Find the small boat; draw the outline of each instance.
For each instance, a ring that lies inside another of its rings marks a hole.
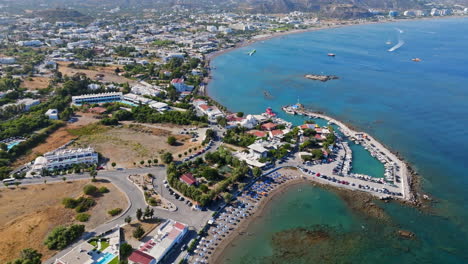
[[[387,45],[391,45],[393,43],[391,41],[387,41],[386,43]]]
[[[250,56],[251,56],[256,53],[256,49],[251,50],[248,54]]]
[[[412,61],[414,62],[418,62],[423,61],[419,58],[413,58]]]
[[[337,55],[333,53],[331,53],[326,54],[330,57],[334,57]]]

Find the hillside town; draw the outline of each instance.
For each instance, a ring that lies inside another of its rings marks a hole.
[[[50,22],[38,17],[2,14],[0,22],[0,177],[5,189],[21,193],[21,187],[43,185],[53,194],[55,185],[73,185],[75,181],[87,181],[85,185],[56,203],[72,220],[45,229],[38,244],[24,244],[24,248],[0,258],[2,262],[14,261],[24,250],[38,247],[35,253],[43,263],[69,264],[76,263],[100,264],[117,263],[151,264],[160,263],[209,263],[212,258],[214,250],[239,223],[252,216],[264,197],[284,183],[302,179],[329,186],[363,192],[381,200],[415,201],[410,174],[404,161],[366,133],[355,131],[333,118],[308,111],[299,102],[280,109],[267,108],[263,113],[231,112],[206,94],[210,76],[209,59],[223,51],[280,33],[362,23],[443,16],[468,15],[468,7],[456,6],[448,8],[429,7],[425,10],[370,10],[375,15],[371,18],[346,20],[322,19],[310,13],[296,12],[279,15],[223,13],[193,14],[177,11],[144,17],[99,18],[87,24],[70,21]],[[385,175],[366,175],[352,172],[353,155],[350,144],[361,146],[384,167]],[[304,122],[298,126],[278,116],[282,113],[304,116]],[[122,207],[113,207],[111,196],[123,193]],[[104,215],[94,215],[94,208],[101,208]]]

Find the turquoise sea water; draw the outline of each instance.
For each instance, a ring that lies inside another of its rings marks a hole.
[[[371,134],[409,161],[422,176],[423,190],[437,199],[431,214],[423,213],[413,208],[393,203],[382,205],[391,218],[391,224],[360,218],[356,212],[336,213],[345,204],[334,194],[314,188],[299,192],[290,192],[262,219],[250,228],[259,238],[250,243],[237,242],[226,253],[229,258],[225,263],[273,263],[281,263],[281,256],[288,256],[287,263],[309,263],[317,260],[316,253],[320,250],[338,258],[320,262],[340,263],[344,260],[367,263],[468,263],[468,191],[468,72],[468,18],[458,18],[356,26],[290,35],[261,42],[222,55],[213,60],[213,79],[208,88],[210,96],[234,111],[260,113],[270,106],[283,117],[297,124],[303,121],[300,117],[290,117],[281,112],[280,107],[298,100],[310,109],[324,112]],[[342,241],[361,242],[342,245],[342,252],[333,252],[325,245],[310,246],[310,255],[297,253],[285,254],[274,235],[308,226],[309,223],[329,225]],[[338,75],[341,79],[322,83],[302,78],[309,73]],[[274,213],[295,208],[293,201],[318,195],[320,199],[308,199],[308,207],[280,215]],[[418,239],[402,240],[389,235],[399,228],[413,231]],[[387,51],[392,45],[386,45],[387,40],[395,44],[400,37],[406,44],[394,52]],[[369,163],[364,160],[356,166],[355,170],[366,170]],[[358,232],[360,225],[372,226],[372,231]],[[258,51],[254,56],[247,56],[246,52],[254,48]],[[272,98],[264,98],[263,91],[271,92]],[[321,204],[329,205],[327,210],[318,209]],[[327,57],[329,51],[338,55],[334,58]],[[417,57],[423,60],[418,63],[410,60]],[[342,220],[329,221],[330,217]]]

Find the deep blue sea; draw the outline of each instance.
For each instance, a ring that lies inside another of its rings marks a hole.
[[[454,18],[353,26],[289,35],[260,42],[216,57],[211,63],[213,79],[208,86],[209,95],[232,110],[248,113],[260,113],[270,106],[283,117],[297,124],[304,120],[281,113],[281,106],[299,101],[311,110],[321,111],[371,134],[409,161],[422,177],[423,190],[436,199],[432,212],[426,213],[395,203],[381,205],[392,219],[391,224],[371,220],[343,207],[344,203],[337,195],[314,187],[306,186],[300,191],[294,189],[287,192],[276,205],[267,211],[265,216],[248,228],[257,236],[239,239],[226,252],[225,263],[374,263],[468,263],[468,18]],[[315,229],[306,223],[324,225],[332,229],[331,240],[310,245],[306,253],[300,248],[285,248],[281,237],[289,237],[288,246],[295,240],[298,245],[308,244],[295,235],[298,228]],[[338,75],[340,79],[323,83],[305,79],[304,75],[309,73]],[[416,233],[416,240],[406,240],[393,236],[395,229],[405,229]],[[360,159],[357,170],[366,172],[366,159]],[[387,51],[400,41],[405,44],[393,52]],[[252,49],[258,50],[252,57],[246,54]],[[335,58],[326,56],[329,52],[337,54]],[[412,62],[412,58],[421,58],[422,62]],[[272,95],[268,98],[264,96],[264,90]]]

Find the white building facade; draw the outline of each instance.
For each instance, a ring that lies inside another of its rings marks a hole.
[[[36,158],[35,163],[34,161],[33,171],[39,172],[44,169],[48,170],[63,169],[68,168],[76,164],[85,164],[90,165],[98,163],[98,154],[93,148],[89,147],[88,148],[68,149],[58,150],[47,153],[40,157]]]
[[[121,92],[112,92],[110,93],[89,94],[85,95],[77,96],[72,96],[72,103],[75,105],[81,105],[87,103],[93,104],[94,103],[101,103],[112,102],[121,101],[123,97],[123,93]]]

